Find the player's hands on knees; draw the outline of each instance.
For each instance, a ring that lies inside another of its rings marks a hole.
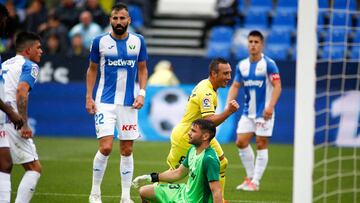
[[[132,183],[132,185],[134,188],[138,188],[144,185],[152,183],[151,182],[151,176],[149,175],[141,175],[143,176],[139,176],[134,179]]]
[[[235,100],[231,100],[227,105],[227,106],[226,108],[232,113],[236,112],[239,108],[239,105],[237,101]]]
[[[96,112],[96,108],[94,100],[91,98],[87,97],[86,100],[86,109],[89,114],[95,114]]]
[[[137,109],[141,109],[144,104],[144,96],[138,95],[135,99],[134,103],[132,105],[133,108]]]
[[[32,131],[30,127],[27,125],[27,123],[20,129],[21,133],[21,137],[26,139],[34,137],[33,136]]]
[[[16,130],[20,130],[23,125],[24,125],[24,121],[21,116],[17,113],[13,111],[10,111],[12,112],[8,114],[8,117],[10,120],[14,125],[14,127]]]
[[[273,114],[274,108],[270,106],[269,106],[265,108],[263,114],[264,120],[268,120],[271,119]]]

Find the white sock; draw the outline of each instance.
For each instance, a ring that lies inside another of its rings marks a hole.
[[[121,156],[120,167],[121,183],[122,189],[122,193],[121,198],[124,199],[130,199],[130,191],[133,175],[134,166],[133,163],[133,156],[132,154],[129,156]]]
[[[257,150],[257,155],[255,165],[255,170],[254,177],[252,181],[254,183],[258,185],[266,168],[268,161],[268,149],[264,149],[260,150]]]
[[[15,203],[29,203],[35,191],[36,186],[40,177],[40,173],[36,171],[26,171],[19,185],[16,198]]]
[[[239,149],[239,155],[244,167],[246,171],[247,177],[250,179],[252,179],[254,175],[254,170],[255,166],[254,161],[255,163],[254,153],[252,148],[249,143],[249,145],[245,148],[243,149]]]
[[[97,151],[93,161],[93,172],[92,185],[91,194],[96,194],[100,195],[101,193],[100,187],[102,182],[103,177],[107,166],[107,163],[109,156],[105,156],[99,151]]]
[[[0,172],[0,203],[10,203],[11,193],[11,187],[10,174],[8,173]]]

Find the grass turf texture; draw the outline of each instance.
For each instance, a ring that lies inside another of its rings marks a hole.
[[[88,202],[88,196],[91,188],[92,170],[92,164],[93,158],[97,150],[97,141],[93,139],[53,138],[36,137],[35,141],[43,168],[43,172],[33,198],[32,202],[37,203],[83,203]],[[250,192],[236,191],[235,187],[242,182],[245,175],[245,171],[240,162],[237,149],[235,145],[233,143],[221,145],[229,161],[229,165],[226,174],[227,179],[226,184],[225,198],[231,202],[291,202],[292,194],[292,183],[293,145],[281,145],[271,144],[270,146],[268,167],[263,177],[261,184],[260,192]],[[152,172],[160,172],[168,169],[166,162],[166,157],[170,147],[170,143],[162,142],[145,142],[137,141],[134,146],[134,156],[135,168],[134,177]],[[102,186],[102,199],[104,203],[111,202],[119,202],[121,192],[119,168],[119,152],[118,141],[114,142],[113,151],[110,157]],[[13,167],[12,180],[12,201],[14,201],[18,184],[23,174],[23,168],[17,165]],[[132,189],[131,193],[132,197],[135,202],[141,202],[137,190]]]

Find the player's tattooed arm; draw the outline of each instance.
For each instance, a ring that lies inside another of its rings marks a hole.
[[[21,129],[21,136],[24,138],[31,138],[32,136],[32,132],[28,124],[27,119],[28,121],[28,95],[30,88],[30,87],[27,83],[23,82],[20,82],[17,89],[16,97],[16,101],[19,114],[24,120],[24,124],[22,128]]]

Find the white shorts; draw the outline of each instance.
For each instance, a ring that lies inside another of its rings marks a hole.
[[[5,129],[5,124],[0,124],[0,148],[4,147],[9,148],[9,144]]]
[[[95,125],[97,137],[98,139],[105,136],[114,135],[115,127],[117,128],[118,134],[118,140],[136,140],[139,136],[138,127],[137,122],[138,124],[138,110],[133,108],[129,106],[118,105],[114,104],[110,104],[98,103],[96,105],[97,111],[94,117],[95,119]]]
[[[10,149],[12,160],[14,164],[22,164],[27,163],[38,160],[39,159],[38,155],[36,151],[36,147],[31,138],[27,139],[21,137],[20,131],[18,131],[14,129],[14,125],[12,123],[8,123],[6,124],[5,125],[6,135],[8,139],[10,147]]]
[[[243,115],[239,121],[238,123],[237,134],[241,133],[245,133],[254,132],[256,135],[261,136],[271,137],[272,135],[273,128],[274,124],[274,118],[275,116],[273,114],[272,118],[266,121],[262,118],[255,118],[257,119],[247,117]]]

